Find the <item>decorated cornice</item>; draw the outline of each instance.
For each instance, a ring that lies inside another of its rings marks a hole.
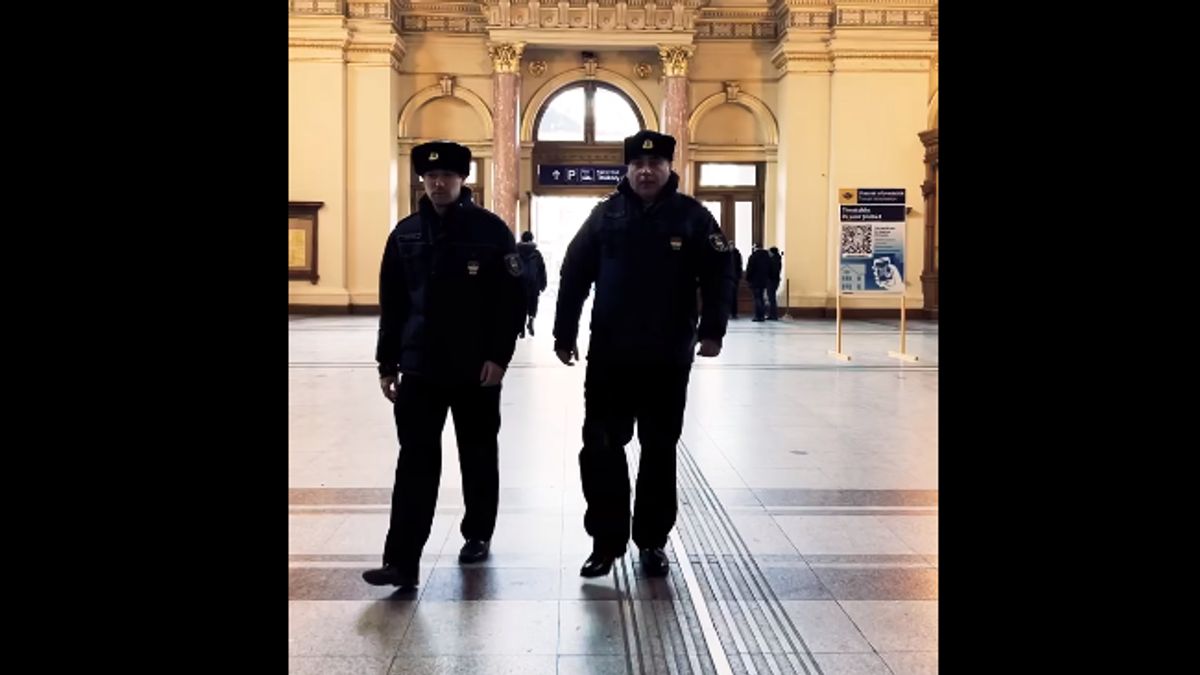
[[[612,34],[645,32],[674,33],[686,36],[680,43],[715,40],[745,40],[782,41],[791,33],[826,35],[838,29],[929,29],[934,39],[938,33],[938,3],[933,0],[857,0],[851,3],[834,0],[777,0],[769,7],[710,7],[710,0],[480,0],[470,1],[428,0],[289,0],[290,16],[341,16],[352,19],[387,19],[401,33],[490,34],[493,39],[508,39],[534,31],[563,36],[558,39],[560,43],[567,34],[591,32],[598,46],[612,41]]]
[[[479,4],[486,15],[488,29],[531,28],[582,31],[621,31],[626,30],[693,31],[697,12],[708,0],[585,0],[565,0],[560,2],[533,0],[481,0]]]

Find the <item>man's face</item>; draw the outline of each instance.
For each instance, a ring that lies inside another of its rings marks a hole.
[[[670,162],[661,157],[644,155],[631,161],[627,168],[630,184],[637,195],[648,202],[654,199],[666,184],[670,176],[671,167]]]
[[[424,174],[423,179],[425,192],[435,206],[447,206],[457,201],[460,195],[464,180],[462,176],[455,172],[443,170],[431,170]]]

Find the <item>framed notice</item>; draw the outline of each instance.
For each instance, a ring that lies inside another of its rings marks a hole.
[[[842,188],[838,194],[840,228],[840,246],[838,250],[838,263],[841,293],[903,293],[905,288],[905,227],[906,217],[905,190],[901,188]]]
[[[289,280],[307,280],[314,284],[318,283],[317,255],[318,211],[323,206],[323,202],[289,202],[288,252],[289,256]]]

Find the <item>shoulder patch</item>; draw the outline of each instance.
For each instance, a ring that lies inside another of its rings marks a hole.
[[[728,252],[730,249],[728,242],[722,232],[714,232],[708,236],[709,241],[713,249],[719,252]]]
[[[514,277],[520,277],[522,273],[522,265],[519,254],[511,253],[504,256],[505,266],[510,275]]]

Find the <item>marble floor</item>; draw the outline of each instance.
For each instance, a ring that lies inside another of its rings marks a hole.
[[[699,360],[692,372],[679,465],[681,513],[669,550],[672,572],[666,580],[641,578],[634,553],[609,578],[582,579],[577,571],[591,549],[582,525],[583,502],[578,469],[584,367],[561,366],[552,353],[553,296],[543,298],[536,336],[522,340],[504,381],[500,443],[500,512],[489,561],[464,567],[457,562],[463,504],[452,420],[445,427],[443,473],[432,535],[422,557],[419,588],[406,594],[364,584],[358,575],[380,561],[397,450],[391,407],[379,391],[373,360],[376,317],[289,317],[289,672],[317,674],[510,673],[524,675],[636,674],[653,672],[883,674],[938,672],[938,324],[910,321],[906,350],[920,359],[906,364],[887,356],[899,343],[898,320],[847,321],[842,345],[852,361],[833,360],[834,324],[827,320],[732,321],[720,358]]]

